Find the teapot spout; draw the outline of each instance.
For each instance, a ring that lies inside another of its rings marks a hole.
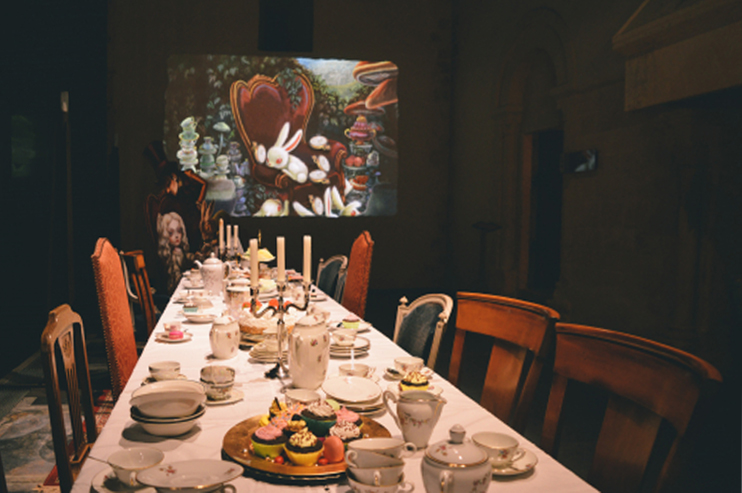
[[[200,269],[203,267],[202,263],[198,260],[194,260],[194,264]]]

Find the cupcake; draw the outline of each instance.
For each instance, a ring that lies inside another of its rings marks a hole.
[[[344,444],[346,444],[354,440],[361,438],[361,432],[359,426],[352,422],[339,420],[329,431],[329,436],[334,436],[340,438]]]
[[[252,447],[255,454],[264,458],[274,458],[279,456],[282,452],[287,439],[280,428],[272,425],[268,425],[257,428],[252,434],[251,439]]]
[[[302,411],[300,415],[307,424],[308,429],[317,436],[327,436],[329,429],[337,422],[335,411],[331,405],[324,400],[320,400],[310,404]]]
[[[352,423],[360,429],[363,424],[363,422],[359,414],[346,408],[344,405],[343,407],[336,411],[336,418],[338,423],[344,421]]]
[[[285,443],[284,447],[287,457],[293,464],[301,466],[312,466],[316,464],[323,451],[323,445],[313,433],[306,428],[292,435],[290,439]]]
[[[419,371],[413,371],[404,376],[400,383],[400,387],[402,391],[411,390],[427,390],[429,386],[428,378]]]
[[[283,428],[283,432],[286,437],[289,438],[294,434],[301,431],[307,427],[306,423],[303,419],[299,418],[298,419],[294,419],[287,421],[285,427]]]
[[[358,329],[360,322],[360,318],[353,314],[348,314],[341,322],[342,327],[347,328],[354,329]]]
[[[275,398],[274,398],[269,408],[269,415],[271,419],[275,417],[285,411],[287,407],[285,402],[280,402]]]

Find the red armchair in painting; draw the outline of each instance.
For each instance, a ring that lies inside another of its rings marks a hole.
[[[327,191],[335,187],[343,200],[345,180],[341,163],[348,154],[344,144],[316,135],[307,142],[306,127],[314,105],[314,93],[310,82],[304,75],[298,74],[290,93],[274,79],[258,74],[247,82],[239,81],[232,84],[230,91],[231,106],[237,130],[247,149],[252,177],[259,183],[277,190],[283,201],[288,201],[290,213],[295,214],[300,210],[319,212],[309,198],[321,199],[331,196]],[[329,205],[325,199],[324,210]]]

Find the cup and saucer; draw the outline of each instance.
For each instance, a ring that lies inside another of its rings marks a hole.
[[[519,442],[513,437],[507,434],[492,432],[480,432],[472,435],[472,441],[489,455],[490,461],[492,465],[492,474],[496,476],[513,476],[523,474],[532,470],[538,462],[538,458],[532,451],[519,447]]]

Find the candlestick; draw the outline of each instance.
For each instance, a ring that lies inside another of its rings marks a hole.
[[[224,221],[220,217],[219,222],[219,249],[220,253],[224,253]]]
[[[285,237],[277,237],[277,282],[281,283],[285,282],[286,278],[285,273]]]
[[[303,278],[304,284],[308,285],[311,281],[311,236],[305,235],[303,238],[304,255],[303,260]]]
[[[253,289],[253,298],[257,298],[257,296],[259,289],[259,273],[258,250],[258,243],[257,239],[250,239],[250,264],[251,274],[250,272],[252,291]]]

